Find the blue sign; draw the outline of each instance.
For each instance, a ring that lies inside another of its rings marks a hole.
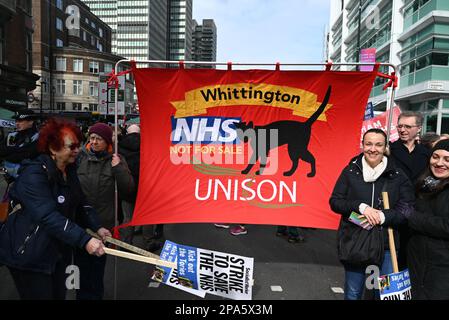
[[[368,102],[366,108],[364,118],[364,122],[365,120],[369,120],[373,118],[374,118],[374,108],[372,103],[370,102]]]
[[[379,283],[380,295],[381,300],[411,300],[411,285],[409,273],[408,269],[404,269],[406,270],[397,273],[387,274],[389,275],[380,276],[378,280]]]

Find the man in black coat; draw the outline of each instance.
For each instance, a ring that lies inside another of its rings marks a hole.
[[[426,167],[430,156],[430,151],[417,142],[422,129],[423,117],[420,112],[406,111],[399,115],[397,127],[400,139],[390,145],[391,156],[394,160],[397,166],[403,170],[413,183],[415,182]]]
[[[425,147],[418,143],[419,134],[421,133],[423,121],[423,117],[420,112],[410,111],[406,111],[401,113],[398,119],[397,129],[399,134],[400,139],[390,145],[391,156],[397,167],[401,168],[402,170],[414,184],[427,166],[430,155],[430,151]],[[400,248],[398,258],[399,268],[404,270],[407,266],[406,255],[406,249],[409,236],[409,230],[407,225],[404,225],[399,228],[400,236]]]

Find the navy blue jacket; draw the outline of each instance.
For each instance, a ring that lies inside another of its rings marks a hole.
[[[94,209],[86,204],[76,172],[75,164],[67,167],[67,182],[63,178],[62,173],[57,169],[54,161],[47,155],[41,155],[33,161],[24,161],[18,178],[10,190],[10,196],[14,204],[18,203],[23,207],[19,211],[10,215],[5,223],[0,226],[0,262],[8,266],[19,269],[50,274],[54,272],[56,263],[61,259],[71,256],[72,247],[84,248],[86,244],[91,238],[75,221],[90,228],[96,232],[100,227],[96,220]]]

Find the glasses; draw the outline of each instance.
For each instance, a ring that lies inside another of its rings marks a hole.
[[[420,127],[417,125],[412,125],[414,126],[409,125],[405,125],[399,124],[401,125],[397,125],[396,128],[399,129],[405,128],[405,129],[409,130],[413,127]]]
[[[69,145],[65,145],[65,147],[71,150],[72,151],[73,151],[80,148],[80,143],[73,143]]]

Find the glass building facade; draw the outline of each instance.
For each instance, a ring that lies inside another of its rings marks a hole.
[[[112,43],[112,49],[113,53],[130,59],[139,60],[163,60],[167,59],[167,20],[168,0],[83,0],[90,8],[92,12],[99,17],[113,29]]]
[[[174,61],[183,60],[187,61],[192,60],[192,38],[193,30],[192,7],[192,0],[169,0],[169,59]]]
[[[336,62],[356,62],[359,54],[359,48],[376,48],[376,61],[383,62],[390,62],[398,67],[399,85],[396,92],[396,104],[400,106],[402,110],[412,110],[424,112],[425,117],[424,132],[449,133],[449,0],[331,0],[331,20],[327,46],[328,58]],[[377,78],[370,96],[370,100],[378,111],[386,110],[387,93],[381,89],[387,80]]]

